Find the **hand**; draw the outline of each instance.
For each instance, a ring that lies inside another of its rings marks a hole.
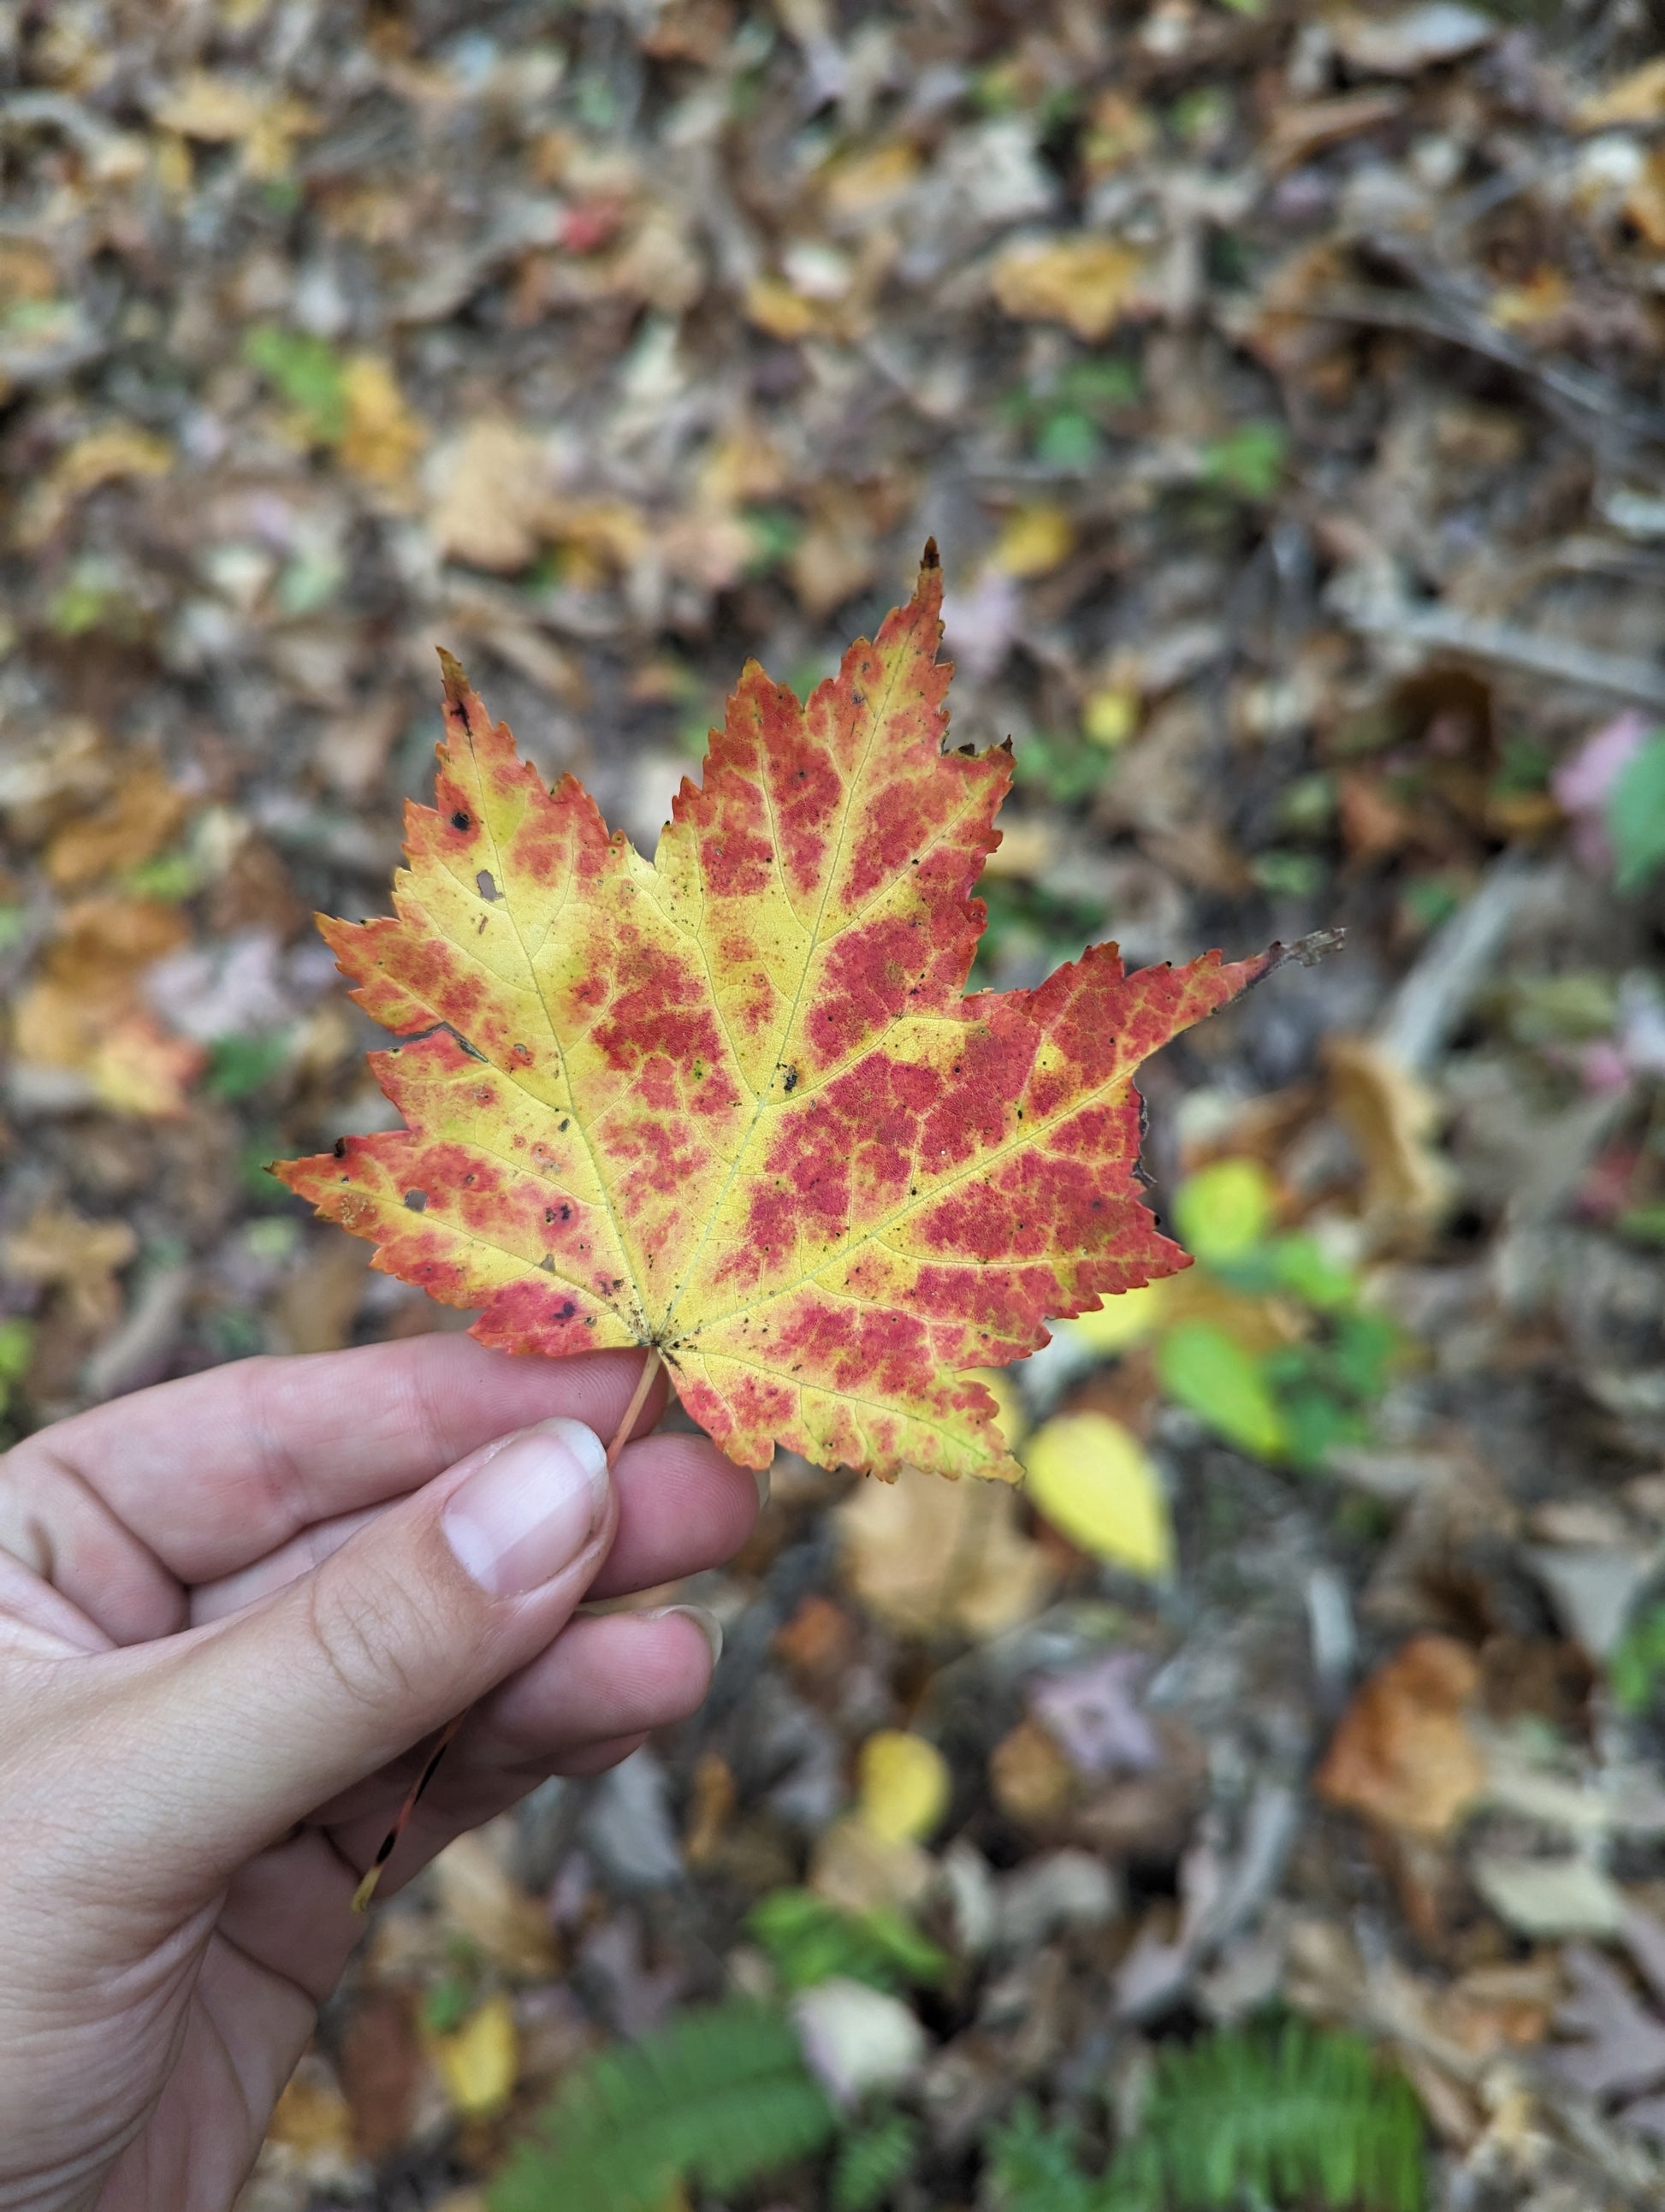
[[[391,1890],[459,1832],[505,1808],[550,1773],[596,1773],[700,1702],[714,1662],[708,1627],[684,1613],[572,1615],[580,1600],[652,1587],[729,1557],[755,1518],[755,1482],[701,1437],[646,1435],[665,1402],[660,1382],[609,1480],[603,1444],[625,1415],[641,1362],[623,1352],[553,1363],[494,1353],[456,1335],[313,1357],[252,1360],[114,1401],[36,1434],[0,1463],[0,2206],[36,2212],[224,2212],[256,2155],[270,2112],[362,1926],[349,1902],[417,1771],[413,1749],[459,1712],[474,1708],[400,1842],[384,1882]]]

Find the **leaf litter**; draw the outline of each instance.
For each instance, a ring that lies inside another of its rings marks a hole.
[[[613,2037],[660,2063],[677,2025],[763,2008],[737,2136],[780,2151],[720,2201],[836,2204],[1076,2206],[1145,2145],[1164,2178],[1189,2081],[1322,2090],[1333,2128],[1407,2142],[1372,2067],[1415,2092],[1425,2201],[1566,2212],[1659,2201],[1657,2030],[1665,1507],[1665,1150],[1660,1140],[1659,249],[1664,76],[1641,9],[1213,4],[885,12],[696,0],[557,13],[236,6],[130,17],[89,0],[6,23],[9,223],[0,250],[0,465],[10,491],[0,675],[0,1418],[15,1432],[87,1401],[233,1357],[416,1334],[458,1321],[273,1186],[265,1162],[399,1134],[307,915],[380,912],[404,802],[428,797],[435,645],[462,658],[547,791],[569,772],[647,854],[748,657],[805,698],[900,596],[927,536],[943,545],[957,741],[1013,752],[970,990],[1023,994],[1108,938],[1131,969],[1345,927],[1346,952],[1191,1031],[1148,1066],[1150,1206],[1197,1264],[1071,1320],[994,1395],[1006,1448],[1060,1466],[1058,1493],[902,1474],[882,1486],[781,1450],[761,1528],[732,1568],[698,1578],[730,1638],[707,1711],[604,1781],[554,1784],[383,1909],[276,2121],[247,2212],[355,2203],[483,2212],[536,2117]],[[641,2133],[690,2153],[649,2203],[714,2203],[676,2106]],[[1267,2042],[1279,2011],[1367,2045]],[[1240,2194],[1263,2151],[1223,2130]]]

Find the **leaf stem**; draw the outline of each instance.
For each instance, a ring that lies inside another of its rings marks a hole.
[[[355,1913],[365,1913],[374,1894],[382,1872],[447,1750],[467,1718],[471,1707],[447,1723],[353,1895],[351,1908]],[[649,1346],[634,1391],[605,1452],[609,1469],[615,1468],[623,1449],[630,1438],[663,1363],[658,1346]]]

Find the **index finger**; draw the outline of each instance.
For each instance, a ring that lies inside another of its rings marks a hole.
[[[444,1334],[329,1353],[258,1357],[143,1390],[76,1415],[16,1447],[18,1455],[41,1451],[72,1470],[172,1574],[188,1585],[239,1571],[315,1522],[409,1492],[497,1436],[559,1413],[580,1419],[608,1442],[628,1407],[644,1354],[616,1350],[555,1360],[489,1350],[465,1335]],[[643,1433],[663,1411],[666,1385],[659,1378],[632,1432]]]

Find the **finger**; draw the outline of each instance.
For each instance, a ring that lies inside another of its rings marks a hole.
[[[465,1336],[441,1334],[331,1353],[251,1359],[149,1389],[78,1414],[15,1448],[28,1466],[47,1453],[90,1491],[170,1575],[188,1585],[215,1580],[264,1557],[311,1524],[408,1494],[491,1439],[556,1415],[567,1415],[611,1438],[641,1372],[641,1353],[605,1352],[556,1361],[489,1351]],[[83,1608],[96,1600],[97,1565],[82,1561],[69,1527],[55,1583]],[[645,1433],[663,1408],[665,1385],[659,1380],[634,1432]]]
[[[150,1897],[193,1899],[318,1806],[381,1767],[532,1660],[563,1627],[612,1540],[617,1504],[600,1440],[576,1422],[556,1419],[485,1447],[409,1499],[376,1516],[322,1565],[240,1615],[142,1650],[87,1661],[73,1671],[101,1798],[122,1807],[117,1849]]]
[[[574,1620],[549,1651],[485,1700],[452,1745],[420,1804],[422,1817],[454,1832],[476,1824],[596,1746],[675,1724],[695,1712],[708,1688],[721,1636],[712,1616],[693,1608],[586,1617]],[[350,1863],[362,1867],[379,1846],[408,1784],[404,1774],[379,1776],[320,1810],[318,1817]]]
[[[598,1597],[618,1595],[680,1579],[729,1559],[745,1540],[757,1517],[757,1488],[752,1474],[736,1466],[704,1437],[678,1434],[647,1437],[623,1449],[615,1471],[619,1517],[613,1545],[589,1595]],[[191,1619],[196,1625],[226,1617],[307,1572],[336,1551],[380,1508],[368,1508],[309,1528],[263,1560],[191,1593]]]

